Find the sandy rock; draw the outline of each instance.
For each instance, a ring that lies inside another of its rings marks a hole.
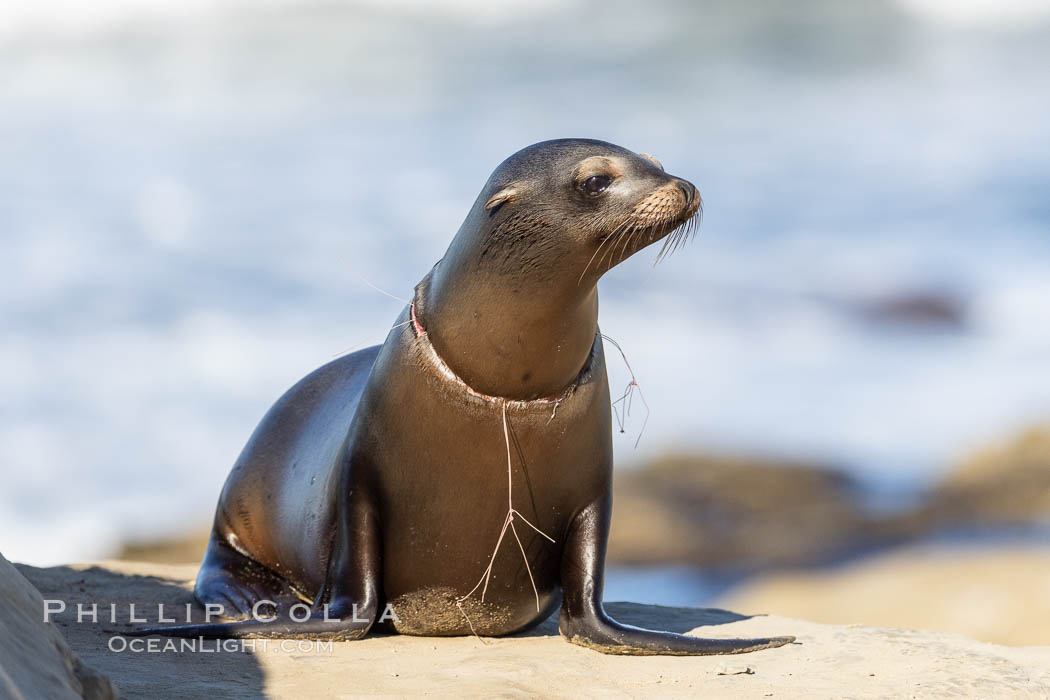
[[[200,563],[203,559],[210,535],[210,529],[205,527],[195,532],[151,539],[130,540],[122,544],[119,550],[111,557],[120,560],[169,564]]]
[[[681,609],[625,603],[609,604],[610,611],[625,622],[710,636],[759,636],[790,633],[798,636],[798,644],[739,657],[616,657],[573,646],[558,638],[552,619],[524,636],[482,641],[472,637],[440,639],[385,636],[323,647],[278,646],[245,651],[141,653],[109,650],[110,639],[128,623],[128,602],[138,603],[138,614],[155,621],[157,602],[167,603],[166,615],[191,601],[190,586],[196,567],[116,562],[99,565],[21,569],[49,597],[69,596],[71,603],[89,601],[118,604],[116,622],[77,623],[75,613],[58,616],[70,642],[83,658],[117,679],[130,696],[155,698],[214,697],[331,698],[363,694],[487,696],[679,697],[754,698],[1041,697],[1050,696],[1050,647],[1009,649],[943,633],[825,625],[777,617],[749,617],[719,610]]]
[[[84,665],[69,647],[56,626],[44,622],[44,601],[39,592],[4,558],[0,555],[0,697],[16,700],[42,698],[83,698],[102,700],[116,697],[116,691],[108,679]]]
[[[911,546],[873,556],[845,565],[805,571],[769,574],[734,589],[716,603],[736,610],[768,612],[826,623],[858,623],[883,626],[908,626],[963,634],[985,641],[1017,645],[1050,644],[1050,543],[1039,546],[994,548],[935,545]]]

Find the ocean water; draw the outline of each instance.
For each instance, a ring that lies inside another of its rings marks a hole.
[[[638,405],[615,445],[622,469],[672,449],[729,450],[816,459],[838,465],[880,489],[925,483],[976,446],[1050,414],[1050,9],[1037,2],[652,2],[430,3],[154,2],[123,0],[6,4],[0,14],[0,547],[7,558],[38,564],[102,557],[122,540],[199,528],[210,519],[223,478],[267,406],[298,378],[341,352],[381,341],[402,306],[364,281],[403,298],[441,255],[491,170],[511,152],[542,139],[572,136],[602,138],[659,157],[669,171],[696,182],[706,203],[703,224],[694,242],[658,266],[648,250],[613,271],[601,282],[602,329],[624,347],[651,410],[635,449],[645,414]],[[943,325],[901,322],[872,310],[915,295],[947,300],[959,322]],[[613,391],[629,377],[613,360]]]

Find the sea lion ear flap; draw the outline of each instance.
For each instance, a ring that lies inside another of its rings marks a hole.
[[[501,189],[486,202],[484,209],[492,215],[503,205],[514,200],[519,195],[519,187],[517,183],[511,183]]]

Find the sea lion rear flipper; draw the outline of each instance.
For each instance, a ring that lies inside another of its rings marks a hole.
[[[246,638],[301,639],[318,639],[340,641],[355,640],[365,635],[376,617],[337,619],[314,615],[302,622],[286,618],[271,620],[251,620],[222,623],[209,623],[133,629],[122,634],[129,637],[141,637],[155,635],[180,638],[231,639]]]
[[[213,611],[221,608],[220,616],[240,620],[245,620],[260,615],[285,614],[293,605],[301,604],[302,599],[285,579],[248,556],[235,549],[219,535],[219,523],[212,532],[205,555],[195,583],[194,594],[200,604]]]
[[[562,571],[563,602],[559,618],[559,631],[569,641],[604,653],[626,655],[699,655],[736,654],[777,647],[793,642],[795,638],[790,636],[752,639],[706,639],[667,632],[648,630],[618,623],[604,612],[602,601],[605,549],[608,532],[610,504],[604,499],[585,508],[574,518],[563,554]]]
[[[295,609],[281,611],[281,616],[275,619],[253,619],[223,623],[209,623],[134,629],[124,633],[127,637],[157,635],[173,637],[220,639],[244,638],[317,639],[344,641],[363,638],[378,617],[380,556],[378,524],[371,501],[362,489],[347,489],[342,496],[340,521],[337,525],[326,584],[315,602],[310,617],[296,613]]]

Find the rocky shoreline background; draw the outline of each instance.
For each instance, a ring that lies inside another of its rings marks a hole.
[[[675,563],[753,573],[787,567],[823,565],[883,548],[940,536],[972,537],[1050,532],[1050,428],[1037,427],[975,453],[936,482],[908,507],[892,509],[866,507],[862,487],[845,473],[830,466],[726,457],[674,456],[653,462],[640,469],[617,474],[613,525],[609,553],[611,563],[646,565]]]

